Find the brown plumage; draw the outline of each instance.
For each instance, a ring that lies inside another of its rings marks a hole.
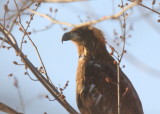
[[[63,41],[71,40],[77,45],[79,57],[78,64],[76,82],[77,83],[76,88],[76,96],[77,104],[79,109],[82,114],[117,114],[117,68],[115,64],[113,64],[114,59],[111,57],[106,48],[105,42],[105,38],[100,30],[94,27],[90,26],[84,26],[86,27],[81,27],[72,29],[71,31],[64,34],[62,40]],[[121,114],[143,114],[143,111],[140,99],[139,98],[137,93],[132,84],[124,73],[120,69],[120,90]]]

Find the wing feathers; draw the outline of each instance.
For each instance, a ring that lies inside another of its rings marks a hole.
[[[77,95],[78,96],[80,97],[81,103],[81,107],[85,107],[86,109],[83,108],[83,111],[80,112],[91,112],[85,114],[116,114],[117,112],[117,87],[116,74],[118,74],[108,67],[94,61],[90,61],[86,63],[85,68],[85,73],[84,71],[85,78],[84,85],[85,87],[82,93]],[[136,92],[133,86],[127,77],[121,71],[120,76],[120,88],[121,86],[120,95],[122,96],[121,99],[121,113],[126,114],[143,114],[141,108],[136,108],[138,107],[142,107],[140,101]],[[137,104],[140,104],[140,106],[135,105]],[[137,111],[136,109],[141,109]]]

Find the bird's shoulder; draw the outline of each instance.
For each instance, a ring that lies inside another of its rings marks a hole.
[[[82,101],[85,104],[82,99],[86,99],[86,102],[90,103],[85,105],[88,106],[93,105],[93,107],[96,107],[100,109],[101,110],[105,110],[106,106],[105,107],[101,107],[102,104],[100,104],[104,102],[102,101],[106,101],[106,98],[110,98],[111,93],[113,98],[113,93],[117,92],[116,91],[116,85],[117,87],[116,79],[112,77],[116,77],[116,73],[115,75],[112,70],[113,70],[109,65],[103,62],[99,61],[95,61],[91,60],[92,61],[88,61],[85,63],[85,67],[84,70],[85,70],[84,77],[85,77],[83,81],[83,88],[80,93],[79,91],[77,97],[77,101],[80,105],[81,103]],[[79,79],[78,81],[80,81]],[[79,84],[78,86],[80,86]],[[82,106],[78,106],[80,107]],[[111,91],[112,90],[114,91]],[[111,92],[108,92],[109,91]]]
[[[85,69],[85,76],[86,78],[90,78],[92,77],[98,80],[100,79],[100,80],[102,79],[106,81],[108,78],[108,80],[112,78],[112,80],[114,80],[115,82],[116,78],[116,73],[117,73],[115,68],[117,68],[113,66],[115,65],[107,64],[107,62],[105,61],[95,61],[91,60],[91,61],[86,62]]]

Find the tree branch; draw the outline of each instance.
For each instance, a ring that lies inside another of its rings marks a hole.
[[[6,105],[1,102],[0,103],[0,111],[5,112],[11,114],[23,114],[21,113],[16,111],[10,107]]]
[[[27,10],[30,12],[45,18],[47,19],[52,23],[60,24],[72,27],[75,25],[65,22],[61,21],[59,21],[45,14],[40,13],[28,8]]]
[[[27,5],[28,6],[22,5],[22,7],[20,8],[20,12],[22,12],[31,6],[34,2],[32,2]],[[16,16],[17,14],[17,12],[12,15],[6,18],[5,17],[5,21],[9,20]],[[4,21],[4,18],[0,18],[0,21]]]
[[[110,19],[116,19],[120,17],[118,16],[121,16],[124,12],[133,7],[139,4],[138,2],[132,2],[132,3],[126,6],[119,12],[113,15],[109,16],[105,16],[99,19],[86,22],[79,24],[71,24],[66,22],[60,21],[57,20],[45,14],[40,13],[28,8],[27,10],[30,12],[34,13],[34,14],[38,15],[47,19],[51,22],[53,23],[65,25],[71,27],[80,27],[94,24]]]
[[[159,16],[160,14],[160,12],[157,11],[146,6],[142,4],[139,5],[153,12],[158,14]]]
[[[42,84],[50,93],[67,111],[72,114],[78,114],[78,112],[72,107],[71,106],[65,99],[62,99],[59,97],[60,93],[53,84],[52,84],[38,71],[35,67],[27,58],[20,49],[17,44],[13,41],[11,40],[14,39],[15,39],[13,35],[0,23],[0,30],[6,38],[11,46],[13,47],[16,52],[18,56],[20,56],[24,63],[31,71]]]
[[[139,0],[139,5],[151,11],[160,15],[160,12],[157,11],[144,5],[140,2],[142,2],[142,0]],[[129,0],[127,1],[134,2],[133,0]]]
[[[84,1],[89,1],[87,0],[32,0],[32,2],[40,2],[53,3],[66,3],[71,2]]]

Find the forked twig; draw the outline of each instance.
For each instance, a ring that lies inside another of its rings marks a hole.
[[[28,34],[27,31],[33,18],[34,14],[30,17],[30,21],[29,21],[27,26],[25,29],[22,23],[21,22],[21,18],[20,13],[21,13],[19,8],[18,7],[17,2],[16,4],[16,0],[14,0],[14,2],[16,6],[18,14],[19,19],[19,23],[23,32],[24,32],[22,39],[20,48],[22,52],[22,45],[24,41],[25,36],[27,36],[29,40],[35,49],[39,59],[44,69],[44,72],[48,80],[51,82],[51,81],[48,75],[45,67],[39,52],[37,47]],[[39,3],[35,6],[37,6],[35,10],[36,11],[40,5],[40,3]]]

